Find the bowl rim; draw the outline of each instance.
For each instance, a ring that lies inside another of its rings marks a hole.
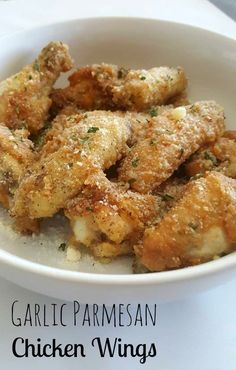
[[[145,17],[137,16],[115,16],[109,15],[111,16],[103,16],[81,17],[75,18],[58,21],[51,21],[53,22],[48,21],[41,24],[37,24],[28,28],[16,30],[12,32],[4,34],[0,36],[0,40],[4,40],[16,36],[33,31],[36,31],[43,28],[59,26],[64,25],[70,23],[74,23],[92,21],[104,21],[104,22],[112,20],[113,21],[128,21],[135,22],[139,21],[149,23],[153,22],[154,23],[161,23],[167,25],[173,25],[180,28],[180,27],[192,29],[194,31],[206,33],[212,36],[217,36],[221,38],[235,42],[236,38],[236,34],[231,36],[199,26],[190,24],[184,22],[180,22],[162,19]]]
[[[44,277],[53,279],[86,284],[113,285],[131,286],[138,285],[157,285],[196,279],[211,275],[217,274],[226,270],[236,268],[236,252],[220,258],[216,260],[189,267],[173,270],[143,274],[111,274],[83,272],[53,267],[28,260],[13,254],[0,248],[0,263],[16,269]],[[46,22],[40,25],[2,35],[0,38],[0,42],[9,39],[26,34],[29,32],[43,29],[51,27],[58,27],[69,23],[71,24],[80,22],[85,23],[89,21],[101,21],[105,22],[116,21],[156,23],[184,29],[188,28],[199,33],[207,34],[212,37],[217,37],[222,39],[222,41],[230,41],[235,43],[236,37],[230,37],[214,31],[205,28],[174,21],[164,20],[153,18],[148,18],[132,16],[99,16],[95,17],[87,17],[51,22]]]

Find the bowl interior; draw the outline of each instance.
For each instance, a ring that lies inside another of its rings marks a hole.
[[[53,40],[61,40],[69,45],[72,56],[78,66],[94,63],[106,62],[134,68],[147,68],[160,65],[183,66],[189,78],[189,96],[192,101],[208,99],[214,99],[225,107],[227,128],[236,129],[236,112],[235,107],[236,85],[236,45],[235,41],[207,31],[184,25],[161,21],[138,19],[116,18],[85,19],[46,26],[0,39],[0,57],[1,61],[0,74],[0,80],[16,72],[27,63],[31,62],[44,45]],[[100,273],[117,274],[132,273],[131,260],[127,258],[122,258],[105,265],[96,262],[88,256],[84,257],[79,263],[70,263],[65,261],[65,253],[57,251],[60,243],[65,241],[68,231],[67,221],[63,217],[59,216],[45,222],[43,227],[43,231],[39,236],[29,237],[22,237],[12,231],[10,220],[5,210],[0,209],[0,248],[12,254],[34,262],[63,269]],[[65,82],[65,76],[58,82],[62,86]]]

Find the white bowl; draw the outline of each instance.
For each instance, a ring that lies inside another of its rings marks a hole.
[[[201,29],[180,24],[155,20],[128,18],[97,18],[72,21],[50,25],[0,38],[0,80],[17,71],[25,64],[31,61],[45,44],[52,40],[61,40],[69,44],[72,55],[78,65],[105,62],[134,67],[148,67],[162,65],[180,65],[185,68],[190,82],[189,92],[191,100],[214,99],[225,107],[228,127],[236,129],[236,111],[235,107],[236,85],[236,42],[232,39]],[[65,255],[58,251],[58,237],[54,235],[56,230],[63,237],[61,225],[50,226],[51,221],[45,226],[45,233],[49,235],[45,244],[45,238],[39,237],[34,239],[17,236],[5,225],[7,216],[4,212],[1,217],[4,224],[0,229],[0,275],[22,286],[44,294],[67,300],[78,299],[82,302],[110,303],[149,301],[161,302],[181,298],[216,286],[236,276],[236,252],[217,260],[197,266],[174,271],[136,275],[132,275],[130,260],[123,258],[108,265],[94,264],[90,258],[86,257],[79,264],[65,262]]]

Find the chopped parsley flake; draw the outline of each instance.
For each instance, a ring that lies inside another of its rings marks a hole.
[[[174,199],[174,197],[166,193],[167,194],[158,194],[161,198],[163,201],[169,201]]]
[[[154,117],[158,115],[158,108],[152,107],[149,111],[148,113],[152,116],[150,117]]]
[[[145,80],[147,78],[145,76],[141,76],[140,79],[141,80]]]
[[[168,129],[166,129],[165,132],[171,135],[175,134],[174,133],[174,132]]]
[[[206,151],[204,154],[204,158],[207,160],[208,160],[212,161],[215,166],[217,164],[217,160],[215,156],[210,152]]]
[[[199,113],[200,109],[199,106],[198,106],[194,104],[190,106],[190,111],[193,113]]]
[[[93,209],[90,207],[86,207],[86,211],[91,212],[93,212]]]
[[[122,67],[118,70],[118,79],[124,78],[128,73],[128,70]]]
[[[32,76],[30,74],[28,77],[28,80],[32,80]]]
[[[137,167],[139,163],[139,158],[135,158],[135,159],[131,161],[133,162],[131,162],[133,167]]]
[[[62,242],[58,248],[59,251],[65,251],[66,247],[66,243],[63,242],[63,244]]]
[[[36,71],[40,72],[40,66],[38,62],[35,62],[33,65],[33,69]]]
[[[190,222],[188,225],[189,227],[195,231],[196,229],[197,231],[198,225],[198,224],[194,222]]]
[[[128,182],[131,186],[135,181],[136,183],[136,179],[134,178],[132,178],[128,180]]]
[[[81,144],[85,144],[87,141],[88,143],[89,137],[85,137],[81,139],[80,140]]]
[[[198,173],[198,174],[192,176],[190,179],[192,181],[196,180],[202,177],[204,175],[202,173]]]
[[[94,133],[98,131],[100,129],[97,127],[90,127],[87,132],[90,133]]]

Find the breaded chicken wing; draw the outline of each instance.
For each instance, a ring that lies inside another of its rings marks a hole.
[[[90,176],[85,182],[84,190],[74,199],[69,201],[66,207],[65,214],[71,221],[72,229],[74,233],[74,240],[90,248],[95,256],[100,257],[115,257],[122,254],[128,254],[133,253],[132,245],[142,236],[145,226],[150,225],[158,213],[158,205],[156,197],[151,195],[143,195],[129,191],[121,184],[115,183],[108,180],[102,172],[94,176]]]
[[[170,105],[154,106],[151,110],[146,112],[116,111],[114,112],[130,121],[131,133],[130,138],[128,142],[130,146],[131,146],[139,140],[149,136],[149,133],[153,126],[153,122],[152,117],[157,116],[164,112],[169,111],[175,106],[168,104]],[[59,114],[63,114],[68,115],[86,113],[86,111],[80,109],[75,106],[71,105],[67,106],[60,111]]]
[[[27,130],[20,130],[12,131],[4,125],[0,123],[0,201],[4,206],[5,208],[9,208],[10,202],[13,195],[17,187],[22,176],[26,170],[28,166],[32,163],[35,157],[32,148],[32,142],[27,139]]]
[[[115,106],[112,101],[112,94],[111,90],[113,85],[118,81],[118,67],[114,65],[104,64],[99,65],[95,64],[93,65],[80,68],[69,77],[69,86],[63,89],[56,89],[52,92],[51,97],[53,101],[52,109],[56,112],[66,106],[71,105],[77,106],[80,109],[90,110],[101,109],[111,109]]]
[[[53,126],[54,133],[51,140],[47,141],[42,150],[41,158],[31,167],[29,172],[24,178],[15,194],[15,202],[11,213],[17,216],[28,216],[32,218],[50,217],[61,208],[64,206],[67,200],[74,197],[80,190],[86,180],[90,175],[108,168],[123,156],[127,149],[126,143],[130,135],[130,128],[129,121],[125,118],[116,113],[101,111],[95,111],[84,114],[67,117],[62,115],[57,117],[57,131]]]
[[[189,160],[185,165],[185,171],[188,176],[194,176],[200,174],[204,174],[206,171],[215,170],[219,171],[229,177],[236,178],[236,131],[232,131],[228,132],[226,131],[223,136],[217,140],[217,142],[209,146],[206,146],[198,150]]]
[[[151,191],[171,176],[174,171],[193,153],[203,145],[213,142],[224,132],[224,117],[223,108],[212,101],[203,101],[190,106],[176,108],[171,111],[164,112],[158,116],[153,118],[153,126],[148,135],[144,140],[140,140],[133,146],[121,165],[119,169],[119,180],[126,182],[132,182],[131,188],[142,193],[146,193]]]
[[[135,252],[139,261],[147,268],[151,271],[159,271],[182,267],[201,263],[230,252],[235,249],[236,241],[236,181],[216,172],[210,172],[205,177],[189,183],[185,193],[181,200],[170,210],[156,227],[150,228],[145,231],[143,242],[135,247]]]
[[[187,80],[184,72],[182,68],[158,67],[160,68],[152,68],[148,70],[130,70],[126,75],[122,83],[115,86],[112,91],[113,95],[113,103],[121,109],[140,111],[146,110],[156,105],[163,105],[172,97],[176,96],[186,89],[187,85]]]
[[[72,66],[72,62],[68,52],[68,47],[64,44],[60,42],[51,42],[43,49],[36,60],[31,64],[26,66],[18,73],[8,78],[0,83],[0,121],[10,128],[13,129],[27,128],[31,134],[35,134],[39,129],[43,127],[48,115],[48,111],[51,105],[51,100],[49,97],[53,85],[59,76],[60,72],[68,71]]]
[[[182,68],[173,68],[165,67],[153,68],[149,70],[125,70],[114,65],[104,64],[100,65],[96,64],[79,69],[69,77],[70,85],[64,89],[56,89],[52,94],[54,110],[58,110],[69,104],[74,104],[80,108],[88,110],[97,109],[127,110],[142,111],[149,109],[153,106],[165,104],[168,100],[184,91],[187,85],[187,80],[184,72]]]

